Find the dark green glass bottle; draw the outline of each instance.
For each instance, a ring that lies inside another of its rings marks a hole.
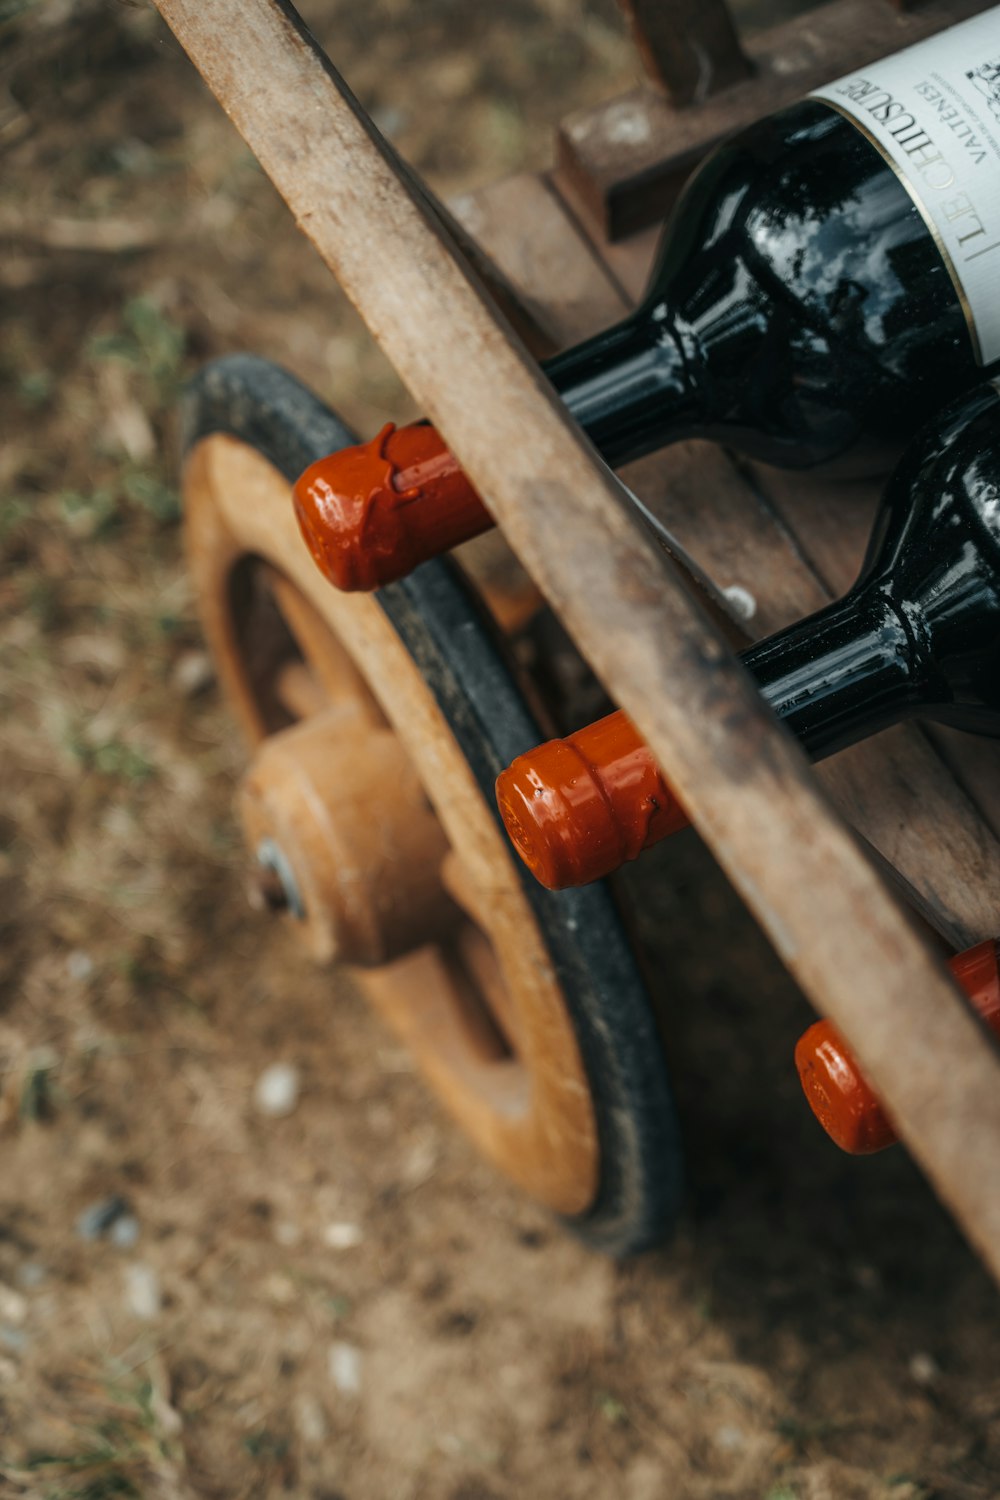
[[[911,436],[941,404],[967,389],[1000,359],[1000,275],[994,285],[991,253],[1000,265],[1000,146],[994,146],[991,83],[974,70],[983,58],[1000,53],[1000,6],[745,129],[710,155],[687,186],[667,227],[647,294],[629,318],[544,364],[545,372],[569,409],[609,463],[617,466],[684,437],[705,437],[777,466],[859,474],[887,468]],[[296,484],[296,505],[306,539],[324,573],[342,588],[374,588],[492,525],[489,514],[432,427],[421,425],[384,431],[372,444],[319,461]],[[951,94],[930,82],[945,66]]]
[[[815,761],[907,718],[919,717],[1000,738],[1000,394],[992,381],[960,397],[911,443],[885,489],[860,577],[845,598],[749,648],[740,658],[766,701]],[[620,710],[560,740],[549,741],[518,757],[497,780],[498,799],[508,831],[525,864],[551,889],[590,883],[687,824],[686,814],[637,730]]]
[[[845,598],[743,653],[742,659],[769,703],[814,758],[825,756],[904,718],[918,716],[989,736],[1000,736],[1000,398],[996,382],[987,382],[954,403],[912,442],[886,487],[859,580]]]
[[[630,318],[548,362],[545,371],[569,409],[613,467],[683,438],[697,436],[722,442],[742,453],[785,468],[825,467],[860,473],[886,467],[918,426],[942,403],[981,376],[958,292],[942,254],[913,199],[887,161],[854,124],[822,102],[808,100],[758,123],[716,151],[691,181],[667,229],[647,294]]]

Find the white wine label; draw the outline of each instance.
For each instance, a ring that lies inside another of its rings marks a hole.
[[[819,89],[810,96],[832,105],[864,131],[898,174],[932,232],[953,279],[968,322],[978,361],[987,365],[1000,357],[1000,10],[999,6]]]

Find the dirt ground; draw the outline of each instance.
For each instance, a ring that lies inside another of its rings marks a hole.
[[[0,608],[0,1493],[34,1497],[303,1496],[303,1500],[724,1497],[740,1500],[973,1500],[1000,1495],[1000,1322],[993,1288],[902,1151],[858,1163],[839,1157],[805,1113],[790,1066],[791,1044],[811,1016],[694,838],[681,839],[629,878],[667,1023],[690,1160],[690,1204],[674,1243],[624,1266],[591,1255],[496,1178],[449,1125],[344,975],[314,970],[289,935],[248,909],[232,796],[244,755],[210,674],[180,553],[174,409],[181,382],[207,356],[249,348],[287,364],[364,431],[410,411],[406,397],[167,31],[144,5],[0,0],[0,148],[2,152]],[[546,162],[552,123],[568,109],[622,89],[635,66],[612,1],[316,0],[301,8],[378,122],[444,193]],[[263,1117],[252,1103],[255,1080],[276,1061],[299,1069],[302,1097],[287,1118]]]

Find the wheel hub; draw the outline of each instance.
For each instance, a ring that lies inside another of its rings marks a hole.
[[[359,708],[337,706],[268,738],[261,744],[240,788],[239,804],[246,842],[254,857],[253,886],[259,906],[291,917],[311,954],[320,962],[339,961],[366,967],[382,965],[440,937],[457,920],[457,910],[436,876],[448,851],[447,840],[393,731],[372,725]]]

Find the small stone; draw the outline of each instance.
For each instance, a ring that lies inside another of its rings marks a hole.
[[[273,1232],[275,1241],[280,1245],[287,1248],[295,1247],[301,1243],[302,1232],[299,1226],[292,1221],[285,1220],[276,1222]]]
[[[21,1353],[28,1343],[27,1335],[23,1329],[13,1327],[0,1323],[0,1347],[11,1353]]]
[[[272,1117],[284,1117],[293,1113],[298,1104],[300,1089],[300,1076],[297,1068],[288,1063],[275,1063],[268,1067],[258,1078],[254,1087],[253,1096],[255,1106],[260,1113]]]
[[[121,1249],[133,1249],[138,1242],[140,1235],[140,1227],[138,1219],[132,1214],[128,1213],[117,1219],[111,1227],[108,1237],[115,1246]]]
[[[930,1386],[936,1383],[940,1377],[941,1371],[933,1356],[926,1352],[921,1351],[913,1354],[909,1362],[909,1373],[914,1382],[922,1386]]]
[[[130,1213],[130,1206],[127,1200],[116,1194],[88,1206],[76,1219],[76,1233],[82,1239],[92,1241],[102,1238],[108,1233],[117,1220]]]
[[[354,1223],[346,1222],[336,1222],[328,1225],[323,1232],[323,1242],[329,1248],[337,1250],[344,1250],[358,1247],[363,1241],[364,1235],[360,1226]]]
[[[0,1319],[9,1324],[19,1325],[24,1322],[27,1315],[28,1307],[26,1299],[19,1293],[5,1284],[0,1283]]]
[[[357,1347],[345,1342],[334,1342],[330,1348],[328,1358],[328,1367],[330,1378],[337,1390],[345,1395],[359,1395],[361,1386],[361,1352]]]
[[[745,1436],[741,1429],[732,1425],[724,1425],[717,1429],[714,1435],[714,1441],[717,1447],[725,1451],[735,1452],[745,1447],[746,1441]]]
[[[150,1266],[142,1262],[135,1262],[125,1267],[126,1302],[131,1312],[137,1317],[146,1321],[154,1320],[160,1312],[162,1299],[159,1278],[155,1270]]]
[[[757,602],[752,593],[741,585],[731,585],[723,589],[723,595],[729,603],[736,618],[741,621],[748,622],[754,618],[757,612]]]
[[[297,1289],[292,1279],[283,1273],[276,1272],[267,1276],[263,1283],[263,1289],[269,1300],[280,1306],[286,1306],[294,1302],[297,1296]]]
[[[400,1175],[404,1186],[411,1190],[422,1185],[433,1175],[439,1160],[439,1145],[436,1133],[433,1129],[427,1129],[416,1134],[402,1162]]]
[[[300,1439],[306,1448],[319,1449],[327,1439],[329,1429],[326,1415],[320,1402],[308,1392],[302,1392],[297,1398],[294,1405],[294,1421]]]
[[[18,1368],[14,1361],[5,1357],[0,1357],[0,1384],[12,1384],[19,1379],[19,1373]]]
[[[207,652],[192,650],[183,653],[177,660],[172,673],[172,683],[176,691],[185,697],[192,698],[197,696],[208,688],[214,680],[214,667]]]
[[[47,1274],[46,1269],[41,1263],[29,1261],[24,1263],[18,1268],[17,1277],[19,1284],[27,1289],[34,1289],[43,1282]]]
[[[92,957],[86,952],[77,948],[66,956],[66,969],[69,976],[72,980],[81,982],[88,979],[93,975],[95,966]]]

